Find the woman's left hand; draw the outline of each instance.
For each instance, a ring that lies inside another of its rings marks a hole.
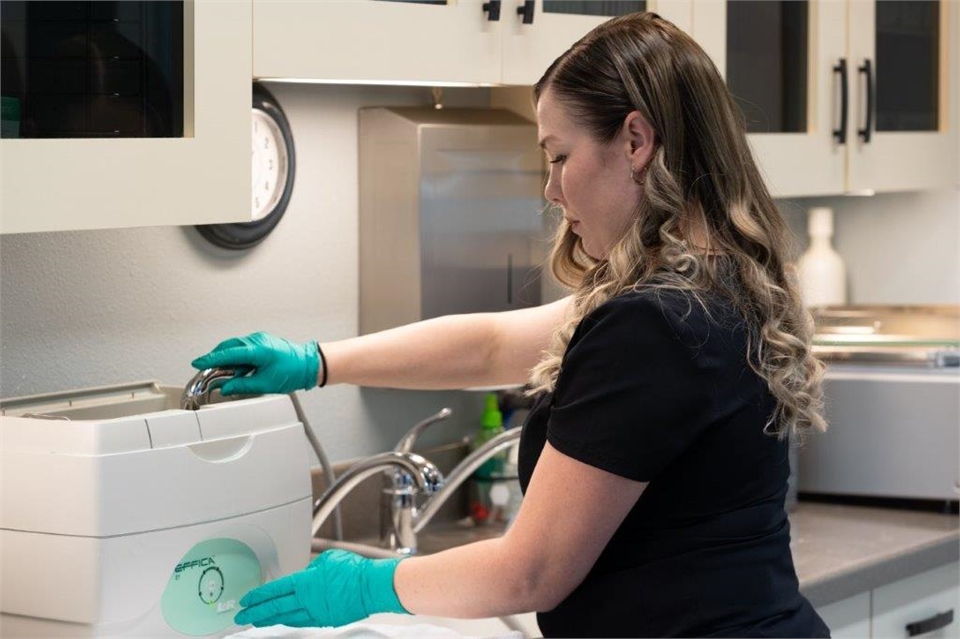
[[[293,627],[315,627],[345,625],[380,612],[406,613],[394,590],[393,576],[400,559],[368,559],[351,552],[332,549],[321,554],[303,570],[265,584],[247,593],[239,602],[245,608],[236,615],[234,621],[239,625],[251,624],[260,627],[280,624]]]
[[[191,365],[199,370],[217,367],[229,367],[245,370],[254,369],[249,374],[238,373],[220,388],[222,395],[247,394],[288,393],[298,390],[308,390],[316,386],[321,364],[317,341],[300,344],[263,332],[258,332],[246,336],[227,339],[216,346],[214,350],[192,361]]]

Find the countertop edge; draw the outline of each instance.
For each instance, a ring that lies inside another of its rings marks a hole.
[[[919,574],[925,571],[940,567],[960,559],[960,532],[955,532],[947,537],[879,561],[866,563],[861,567],[857,567],[801,585],[801,592],[814,607],[830,604],[884,585]]]

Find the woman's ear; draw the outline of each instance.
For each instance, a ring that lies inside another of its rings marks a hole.
[[[653,127],[641,113],[635,110],[626,116],[621,133],[625,140],[628,157],[632,167],[638,169],[646,165],[652,156],[655,149],[656,136]]]

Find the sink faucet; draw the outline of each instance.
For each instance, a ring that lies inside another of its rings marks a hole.
[[[367,478],[390,468],[398,468],[410,478],[411,490],[417,490],[429,494],[439,491],[444,482],[443,476],[433,464],[421,456],[410,452],[389,451],[363,459],[352,466],[318,498],[314,505],[312,529],[312,537],[316,536],[317,532],[336,507],[353,488]],[[403,548],[397,551],[403,554]]]
[[[521,428],[513,428],[495,437],[471,453],[452,470],[441,489],[428,499],[420,509],[416,508],[416,490],[412,484],[412,478],[401,470],[386,474],[381,501],[381,545],[402,554],[415,554],[417,549],[416,535],[429,523],[439,510],[466,480],[487,460],[512,446],[520,438]],[[413,426],[400,440],[393,450],[399,453],[409,453],[419,436],[429,427],[449,417],[453,413],[448,407]]]
[[[401,554],[416,554],[416,540],[413,528],[413,522],[416,515],[416,501],[417,489],[414,485],[413,476],[401,469],[395,469],[384,474],[383,487],[381,494],[380,519],[380,536],[382,545]],[[443,408],[437,413],[414,425],[399,441],[393,449],[395,453],[406,454],[411,453],[418,437],[430,426],[448,418],[452,413],[451,408]]]
[[[467,479],[487,460],[514,445],[519,440],[522,428],[516,427],[503,432],[472,452],[457,465],[449,474],[442,488],[432,495],[419,511],[414,514],[413,529],[414,534],[421,532],[424,528],[436,514],[440,508],[459,487]]]

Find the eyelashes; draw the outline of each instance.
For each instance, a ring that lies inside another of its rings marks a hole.
[[[554,159],[549,161],[550,164],[558,164],[563,162],[567,159],[567,155],[559,155]]]

